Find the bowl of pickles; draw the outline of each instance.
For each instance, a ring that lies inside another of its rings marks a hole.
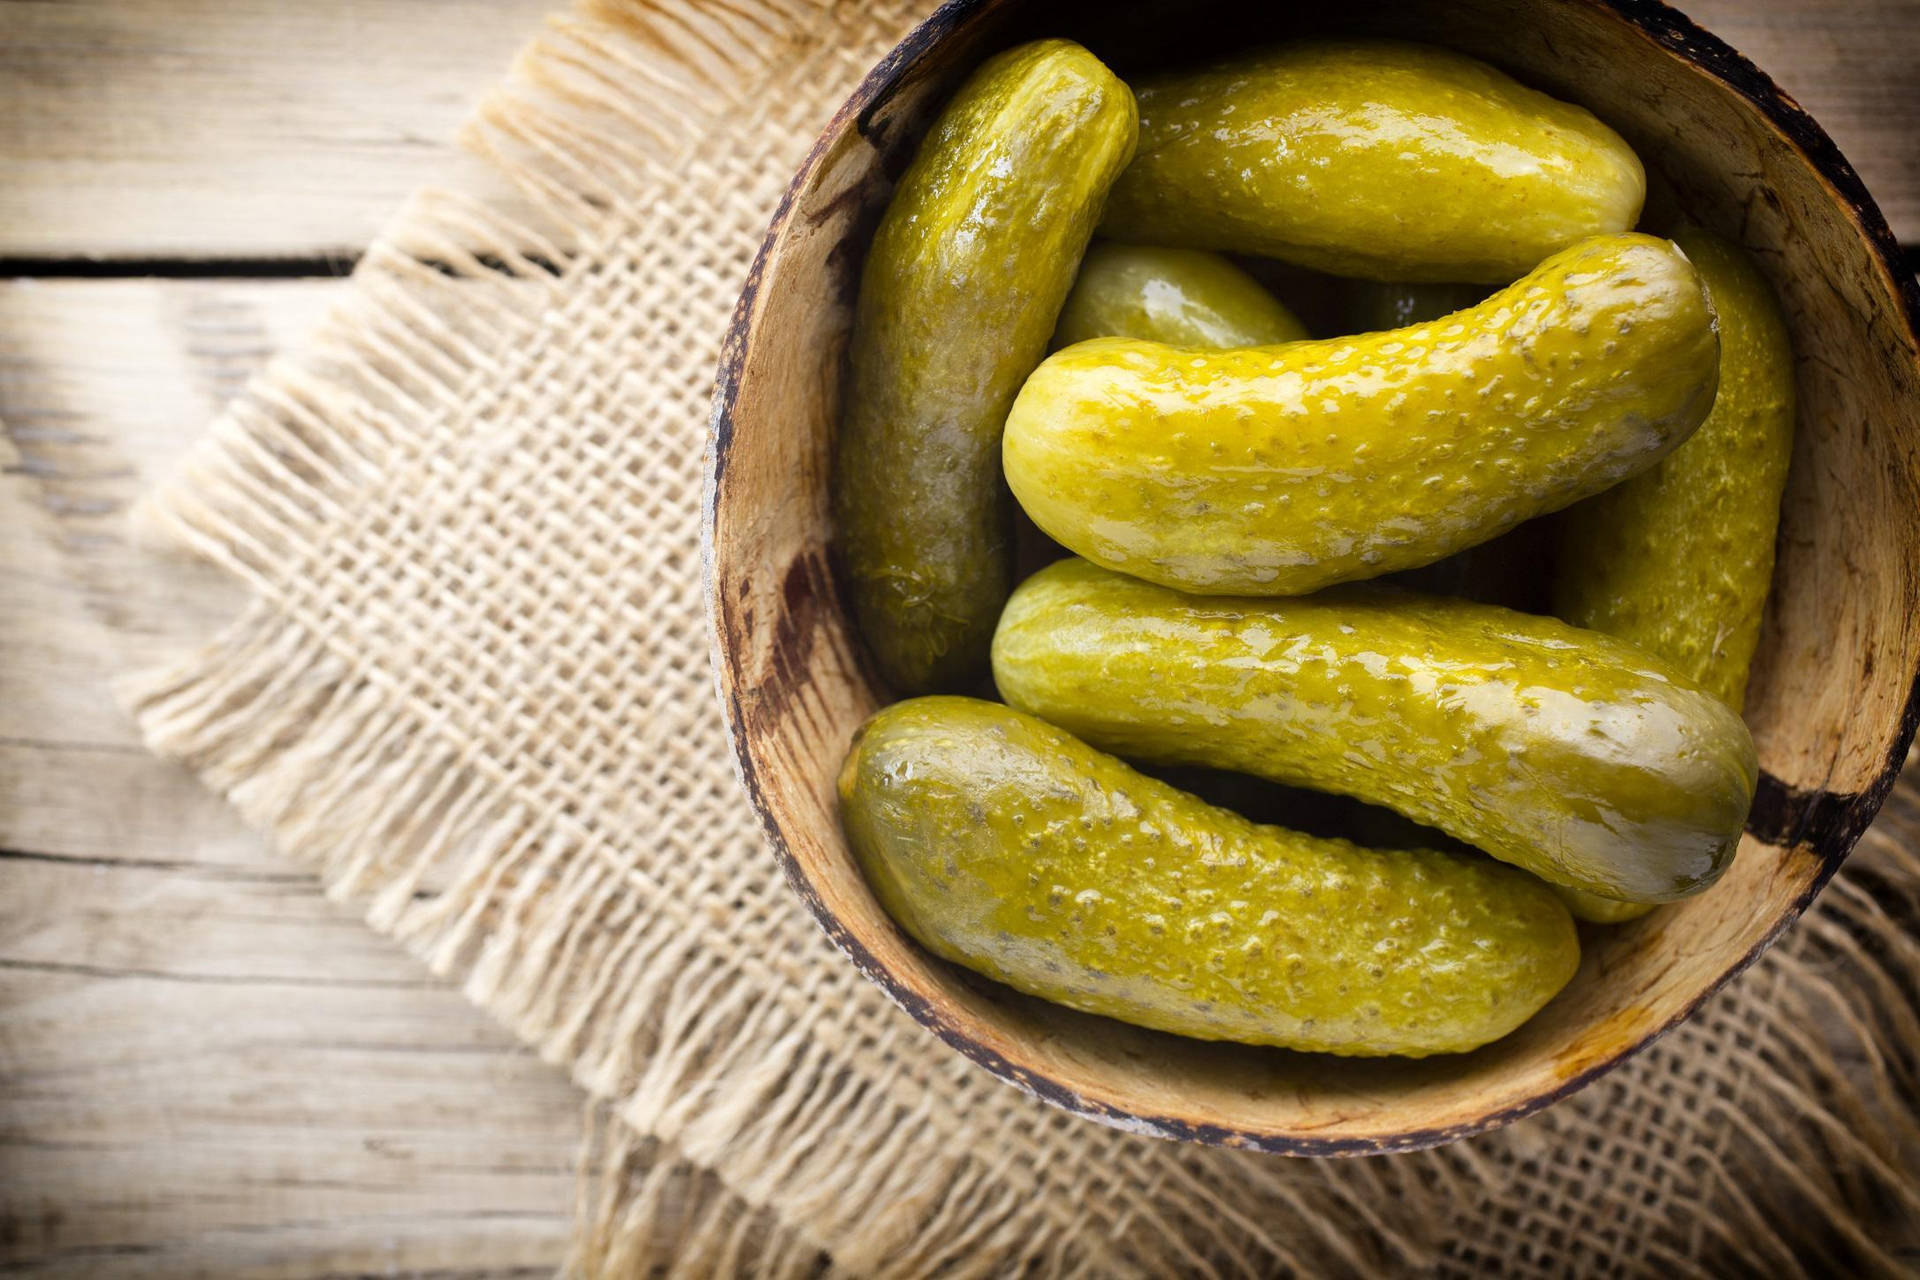
[[[1305,1155],[1432,1146],[1530,1113],[1582,1086],[1685,1018],[1798,917],[1871,821],[1907,754],[1920,710],[1920,299],[1873,201],[1816,124],[1752,65],[1671,10],[1635,4],[1387,3],[1349,20],[1237,5],[978,3],[946,5],[872,73],[823,134],[781,206],[739,305],[720,376],[705,527],[718,680],[744,782],[792,885],[846,956],[936,1036],[998,1076],[1065,1109],[1144,1133]]]

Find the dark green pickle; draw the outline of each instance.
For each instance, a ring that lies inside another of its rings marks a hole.
[[[1070,559],[1038,572],[1013,593],[992,650],[995,681],[1007,702],[1117,755],[1146,762],[1230,769],[1382,805],[1553,882],[1608,898],[1647,902],[1673,901],[1705,889],[1724,871],[1740,836],[1756,782],[1756,755],[1746,727],[1724,703],[1634,645],[1549,618],[1374,586],[1350,587],[1295,599],[1192,597]]]
[[[933,953],[1031,994],[1071,1007],[1186,1036],[1357,1056],[1424,1055],[1471,1050],[1517,1028],[1565,985],[1579,965],[1578,937],[1568,913],[1543,883],[1481,857],[1428,850],[1377,850],[1255,823],[1149,778],[1044,722],[995,703],[934,696],[896,704],[879,712],[856,737],[838,781],[843,825],[862,870],[888,914]]]
[[[1044,40],[1007,51],[984,64],[948,104],[898,185],[864,265],[852,337],[850,379],[832,480],[836,520],[860,628],[887,682],[905,693],[958,686],[983,668],[994,622],[1010,586],[1010,507],[999,465],[999,439],[1013,396],[1042,357],[1111,182],[1134,150],[1138,121],[1131,92],[1085,49],[1065,40]]]

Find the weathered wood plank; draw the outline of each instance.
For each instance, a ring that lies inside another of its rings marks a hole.
[[[143,754],[106,688],[109,675],[204,634],[238,602],[233,585],[198,565],[160,566],[125,543],[123,513],[268,353],[296,339],[339,285],[333,282],[15,282],[0,286],[0,844],[23,855],[0,858],[0,1265],[53,1275],[207,1274],[281,1276],[435,1269],[466,1275],[550,1275],[566,1229],[578,1095],[465,1002],[337,909],[184,774]],[[448,144],[454,128],[554,0],[326,0],[299,6],[272,0],[14,0],[0,6],[0,257],[350,258],[421,182],[477,180]],[[1920,241],[1920,0],[1688,0],[1687,9],[1775,74],[1835,134],[1908,242]]]
[[[0,1197],[0,1265],[54,1274],[298,1275],[394,1269],[552,1267],[564,1246],[579,1101],[571,1087],[445,987],[330,983],[324,953],[292,960],[311,981],[280,980],[224,983],[17,968],[0,961],[0,1155],[8,1193]],[[0,872],[0,894],[16,891]]]
[[[283,864],[205,867],[162,860],[129,862],[11,853],[0,856],[0,880],[8,886],[0,905],[0,966],[31,971],[134,975],[175,982],[422,989],[437,985],[429,974],[395,963],[394,946],[315,892],[312,879]],[[325,956],[325,970],[316,972],[307,958]]]
[[[197,642],[235,612],[243,598],[238,585],[206,565],[136,551],[129,543],[125,513],[138,494],[164,476],[248,373],[307,330],[342,283],[323,281],[245,282],[21,281],[0,284],[0,605],[6,643],[0,665],[0,743],[139,749],[130,723],[113,703],[108,675]]]
[[[1902,244],[1920,245],[1920,70],[1920,0],[1679,0],[1679,7],[1768,72],[1822,124],[1863,178]]]
[[[67,281],[0,284],[0,851],[0,1105],[0,1265],[52,1275],[303,1275],[439,1269],[474,1275],[549,1274],[565,1243],[580,1117],[578,1092],[445,985],[320,894],[312,879],[270,852],[187,773],[146,754],[107,687],[111,675],[203,637],[239,603],[234,585],[199,564],[161,562],[127,543],[125,507],[184,450],[218,406],[270,352],[295,342],[341,286],[336,282]]]
[[[301,5],[268,0],[18,0],[0,6],[0,233],[0,257],[350,257],[422,181],[477,182],[480,170],[458,157],[448,143],[471,103],[505,71],[513,51],[557,0],[420,0],[402,5],[333,0]],[[1826,126],[1859,169],[1903,239],[1920,242],[1920,76],[1920,0],[1690,0],[1682,7],[1765,67]]]
[[[449,145],[456,128],[556,0],[330,0],[294,5],[278,0],[13,0],[0,10],[0,257],[296,257],[350,260],[411,191],[424,182],[471,183],[480,172]]]
[[[255,869],[286,864],[265,860],[259,837],[243,825],[224,802],[194,782],[183,770],[159,762],[135,745],[92,746],[45,739],[11,739],[0,743],[0,849],[108,863],[156,863],[182,867]],[[35,675],[48,682],[63,678],[61,668],[42,664]],[[76,662],[88,682],[102,684],[100,669]],[[13,621],[0,614],[0,636],[10,635]]]

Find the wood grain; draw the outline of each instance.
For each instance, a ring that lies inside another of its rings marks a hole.
[[[1903,245],[1920,244],[1920,134],[1914,128],[1920,109],[1920,0],[1680,0],[1679,8],[1755,62],[1822,125],[1860,174]]]
[[[469,104],[506,70],[514,50],[556,0],[322,0],[308,5],[266,0],[17,0],[0,5],[0,185],[0,257],[283,257],[349,260],[421,182],[480,183],[483,176],[448,145]],[[1820,120],[1859,169],[1903,241],[1920,241],[1920,138],[1911,127],[1920,98],[1920,0],[1693,0],[1682,7],[1766,68]]]
[[[0,286],[0,684],[0,1263],[49,1275],[150,1274],[293,1275],[399,1269],[549,1275],[565,1243],[580,1122],[578,1093],[452,990],[321,894],[311,878],[270,852],[188,774],[145,753],[110,695],[112,675],[204,636],[239,603],[233,584],[194,563],[164,564],[128,544],[124,509],[180,455],[218,406],[273,350],[293,344],[342,285],[335,282],[16,281]]]
[[[450,146],[454,133],[480,95],[500,77],[555,0],[323,0],[305,5],[271,0],[10,0],[0,13],[0,257],[320,258],[347,264],[416,187],[430,182],[488,189],[484,173]]]

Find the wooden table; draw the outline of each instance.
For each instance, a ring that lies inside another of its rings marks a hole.
[[[423,181],[457,176],[462,161],[448,144],[460,119],[537,23],[549,0],[9,0],[0,9],[0,645],[0,1267],[49,1274],[319,1275],[404,1270],[474,1275],[549,1274],[564,1247],[582,1115],[577,1092],[409,958],[323,898],[310,877],[274,855],[181,771],[148,757],[110,695],[111,676],[206,636],[237,604],[235,588],[199,565],[162,562],[132,545],[124,516],[130,500],[172,464],[219,405],[276,351],[296,343],[386,215]],[[1801,97],[1859,168],[1905,243],[1920,241],[1920,0],[1712,0],[1687,6]]]

